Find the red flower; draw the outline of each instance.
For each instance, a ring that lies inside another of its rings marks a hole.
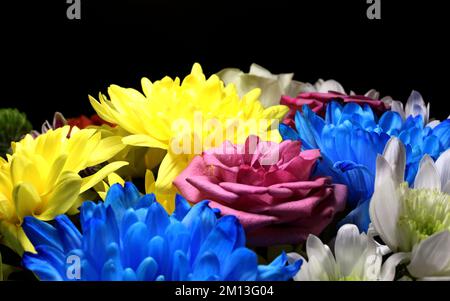
[[[67,123],[72,127],[76,126],[77,127],[81,129],[85,128],[92,125],[99,126],[105,124],[109,125],[109,126],[113,127],[114,125],[102,119],[96,114],[95,114],[88,118],[88,117],[84,115],[80,115],[79,117],[73,118],[68,118]]]
[[[303,106],[304,105],[308,105],[314,112],[323,117],[325,117],[326,107],[329,102],[333,100],[347,103],[351,102],[361,104],[367,104],[373,109],[375,113],[379,115],[388,109],[387,105],[383,101],[374,99],[367,96],[359,95],[348,95],[337,92],[329,91],[328,93],[312,92],[301,93],[296,97],[282,96],[281,100],[281,104],[288,106],[290,110],[285,118],[283,123],[295,128],[294,120],[296,111],[301,111]]]

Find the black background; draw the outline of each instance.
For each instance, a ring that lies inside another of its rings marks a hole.
[[[147,76],[153,81],[166,75],[183,77],[188,74],[194,61],[201,63],[206,74],[210,75],[226,67],[237,67],[247,70],[253,61],[275,72],[295,72],[297,80],[313,82],[319,78],[332,78],[341,82],[345,89],[361,93],[373,88],[405,102],[412,89],[420,91],[426,100],[432,103],[432,116],[441,119],[446,118],[450,112],[447,108],[448,33],[449,21],[443,1],[423,1],[381,0],[381,20],[368,20],[366,16],[367,0],[261,1],[250,0],[206,1],[174,1],[152,0],[104,1],[82,0],[81,20],[67,20],[66,15],[66,0],[10,1],[1,4],[2,92],[1,107],[16,107],[27,113],[34,125],[38,126],[46,119],[51,119],[54,111],[61,111],[67,117],[93,113],[87,98],[88,93],[95,96],[112,84],[140,89],[140,77]]]
[[[1,107],[16,107],[25,112],[37,128],[45,119],[51,119],[54,111],[61,111],[67,117],[93,113],[87,98],[88,94],[96,96],[99,91],[105,92],[109,84],[140,88],[140,77],[147,76],[152,80],[161,79],[164,75],[185,77],[194,62],[201,63],[206,74],[210,75],[226,67],[237,67],[247,70],[253,61],[275,72],[295,72],[297,80],[314,82],[319,78],[339,80],[346,89],[361,93],[373,88],[404,102],[413,88],[420,91],[426,100],[432,103],[432,115],[440,120],[448,116],[447,86],[449,61],[448,30],[450,23],[444,1],[381,0],[382,20],[368,20],[366,16],[367,0],[262,1],[250,0],[206,1],[190,0],[180,1],[148,0],[106,1],[82,0],[82,20],[67,20],[66,15],[66,0],[42,0],[38,1],[8,0],[0,3]],[[391,294],[393,287],[367,286],[344,286],[332,284],[316,286],[292,283],[279,291],[300,298],[307,293],[329,297],[341,296],[347,299],[366,299],[372,291],[377,296]],[[29,293],[31,297],[58,297],[75,293],[82,297],[91,293],[98,283],[80,290],[74,286],[35,286],[30,290],[19,291],[22,283],[8,283],[16,293]],[[134,287],[129,284],[128,289],[141,289],[140,293],[172,295],[172,287],[153,286],[148,292],[148,286]],[[425,286],[400,287],[402,294],[428,290]],[[115,285],[103,289],[115,295],[120,287],[127,288],[126,284]],[[130,296],[129,290],[124,290],[120,297]]]

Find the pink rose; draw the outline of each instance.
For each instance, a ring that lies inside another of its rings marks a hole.
[[[324,117],[326,110],[326,106],[330,101],[335,100],[347,103],[351,102],[359,104],[368,104],[373,109],[376,114],[381,114],[389,108],[386,105],[383,101],[374,99],[370,97],[361,95],[348,95],[332,91],[327,92],[329,93],[311,92],[301,93],[295,98],[288,96],[282,96],[280,103],[287,106],[291,109],[290,110],[282,123],[295,127],[294,123],[295,113],[302,110],[303,105],[308,105],[314,112],[323,117]]]
[[[209,206],[220,209],[222,215],[235,215],[245,228],[249,244],[255,246],[267,246],[277,244],[297,244],[305,241],[310,233],[319,235],[332,220],[337,212],[344,210],[347,192],[346,185],[333,185],[328,177],[311,178],[312,171],[320,154],[319,150],[300,151],[301,142],[288,140],[281,143],[260,141],[256,136],[250,136],[244,145],[235,145],[226,141],[221,147],[206,151],[200,156],[195,157],[188,167],[175,179],[174,184],[188,201],[196,203],[206,199],[211,201]]]

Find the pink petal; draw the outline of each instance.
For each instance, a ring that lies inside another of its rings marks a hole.
[[[228,191],[241,195],[244,194],[262,194],[267,193],[268,189],[267,187],[255,186],[237,183],[226,182],[222,182],[218,185]]]
[[[186,181],[200,191],[204,199],[220,200],[221,202],[228,203],[233,203],[240,197],[236,194],[228,191],[219,186],[215,181],[215,179],[207,176],[192,176],[186,179]]]
[[[277,218],[272,216],[260,214],[255,214],[231,208],[213,201],[210,202],[210,207],[219,209],[221,211],[221,215],[233,215],[237,217],[242,225],[246,231],[250,231],[250,230],[259,228],[275,223],[277,220]]]

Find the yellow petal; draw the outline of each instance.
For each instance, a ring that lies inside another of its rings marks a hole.
[[[43,206],[39,213],[33,214],[38,218],[42,220],[52,220],[57,216],[66,213],[73,205],[77,198],[79,194],[82,181],[80,176],[74,172],[66,171],[62,173],[56,186],[49,194],[44,196],[47,200]]]
[[[111,186],[117,183],[121,184],[123,187],[125,182],[118,174],[114,173],[110,173],[112,174],[108,175],[108,182],[109,186]]]
[[[36,253],[35,249],[31,242],[26,235],[22,228],[21,227],[17,229],[17,234],[18,240],[20,244],[26,253],[27,252]]]
[[[168,149],[168,144],[162,142],[147,135],[139,134],[141,135],[132,135],[122,138],[122,141],[124,144],[136,146],[151,147],[163,149]]]
[[[166,150],[159,148],[150,148],[146,153],[144,158],[145,162],[145,167],[148,169],[152,169],[156,167],[161,163],[165,156],[167,152]]]
[[[90,156],[89,163],[88,161],[88,166],[93,166],[101,163],[106,161],[110,159],[126,147],[127,146],[121,142],[122,138],[118,136],[112,136],[103,139],[100,141],[95,150]]]
[[[80,193],[84,192],[92,187],[101,181],[105,178],[111,173],[115,171],[124,166],[128,165],[128,162],[121,161],[117,161],[109,164],[100,169],[99,171],[92,175],[84,178],[82,179],[82,183],[80,191]]]
[[[47,178],[47,182],[46,185],[47,191],[44,192],[44,194],[48,193],[53,188],[57,181],[63,170],[68,157],[66,154],[62,154],[55,160],[50,168],[50,171]]]
[[[155,191],[155,181],[154,176],[151,170],[146,170],[145,177],[145,193],[147,194],[154,193]]]
[[[21,224],[22,220],[23,222],[23,217],[27,216],[32,215],[35,211],[41,204],[41,199],[39,195],[34,186],[27,182],[24,182],[19,184],[14,188],[13,193],[13,197],[15,205],[17,215]]]
[[[19,243],[18,234],[20,228],[21,230],[21,227],[13,223],[11,223],[7,221],[0,221],[0,223],[1,243],[11,249],[15,252],[20,255],[22,255],[24,250],[20,242]]]
[[[264,118],[269,120],[271,119],[275,119],[280,120],[286,115],[289,110],[290,109],[286,106],[282,105],[275,105],[277,106],[272,106],[264,110],[263,117]]]
[[[162,162],[159,169],[157,178],[156,183],[156,189],[159,193],[164,194],[173,194],[176,190],[173,185],[173,181],[187,166],[189,162],[186,156],[175,155],[169,152],[165,157]]]

